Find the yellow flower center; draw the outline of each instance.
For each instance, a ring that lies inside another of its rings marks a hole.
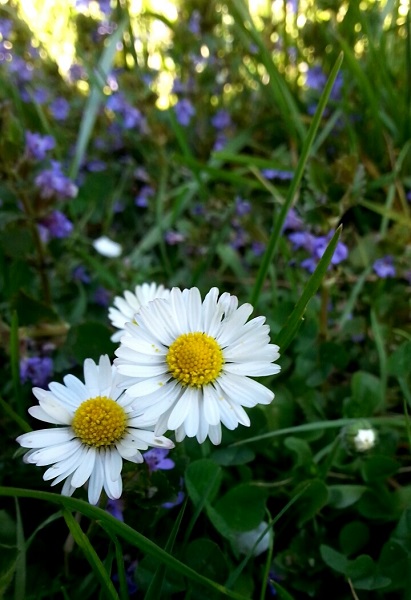
[[[184,386],[199,387],[206,385],[216,380],[220,373],[224,362],[222,350],[215,339],[202,332],[194,332],[180,335],[170,346],[166,358],[170,373],[176,379]]]
[[[76,435],[84,444],[96,447],[105,446],[109,446],[121,439],[126,428],[127,422],[126,414],[122,407],[116,402],[110,398],[98,396],[83,402],[75,412],[71,426]]]

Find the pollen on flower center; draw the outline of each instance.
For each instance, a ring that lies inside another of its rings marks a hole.
[[[174,378],[178,380],[185,386],[198,387],[211,383],[218,377],[221,371],[224,360],[222,350],[214,338],[202,332],[194,332],[180,335],[170,346],[166,359],[170,372]]]
[[[127,422],[126,414],[122,407],[116,402],[110,398],[97,396],[82,403],[76,411],[71,426],[76,435],[84,444],[96,447],[112,445],[122,437],[126,428]]]

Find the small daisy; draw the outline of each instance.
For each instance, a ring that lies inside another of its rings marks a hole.
[[[145,283],[135,287],[134,293],[128,290],[123,293],[124,297],[116,296],[113,302],[114,306],[109,308],[109,318],[113,326],[119,330],[112,335],[111,340],[114,342],[119,342],[122,336],[126,333],[124,327],[126,323],[134,321],[134,316],[139,310],[141,306],[145,306],[152,300],[156,298],[166,298],[170,293],[168,289],[165,289],[163,285],[158,285],[154,283]]]
[[[141,412],[147,425],[155,425],[155,435],[161,435],[168,430],[175,430],[177,441],[196,436],[200,444],[208,437],[215,444],[221,443],[221,423],[233,431],[239,424],[250,426],[250,420],[243,407],[252,407],[258,404],[269,404],[274,397],[273,392],[248,377],[271,375],[280,372],[280,367],[272,362],[279,358],[278,346],[269,343],[269,328],[263,316],[247,321],[254,308],[249,304],[238,306],[237,298],[227,293],[220,295],[217,288],[212,288],[203,301],[197,288],[181,290],[173,287],[168,299],[156,299],[140,309],[138,316],[138,325],[131,323],[126,324],[127,335],[122,338],[115,363],[124,380],[121,384],[135,400],[134,408]]]
[[[141,420],[131,407],[132,399],[119,389],[116,368],[106,355],[101,357],[98,366],[91,358],[84,361],[84,383],[71,374],[64,377],[64,384],[53,382],[49,384],[49,392],[37,387],[32,390],[40,405],[29,408],[29,413],[36,419],[65,427],[45,429],[23,434],[16,439],[22,447],[31,449],[23,456],[24,462],[40,466],[51,465],[44,474],[44,481],[53,479],[52,486],[65,480],[62,490],[63,495],[71,496],[76,488],[80,487],[88,481],[88,499],[91,504],[97,504],[103,488],[110,499],[118,499],[122,492],[121,470],[123,458],[136,463],[143,463],[143,457],[139,450],[145,450],[150,446],[169,449],[175,446],[171,441],[141,427]]]

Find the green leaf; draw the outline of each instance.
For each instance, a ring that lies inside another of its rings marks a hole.
[[[294,452],[296,456],[296,460],[293,467],[305,467],[309,466],[312,462],[312,452],[310,447],[308,443],[304,440],[300,438],[289,436],[284,441],[284,445],[289,449]]]
[[[214,504],[214,510],[232,532],[237,532],[248,531],[257,527],[263,521],[265,512],[266,492],[262,489],[253,485],[247,484],[241,484],[229,490],[229,491]]]
[[[187,468],[185,474],[185,481],[188,494],[193,503],[196,505],[205,501],[208,503],[213,501],[217,494],[222,480],[222,469],[213,461],[209,459],[201,459],[191,463]]]
[[[300,526],[307,521],[312,518],[327,504],[329,496],[328,489],[324,482],[319,479],[314,479],[310,481],[310,484],[304,494],[304,501],[298,504],[297,510],[298,514],[298,524]],[[304,481],[301,485],[296,488],[296,492],[299,492],[299,490],[302,485],[307,485]]]
[[[217,582],[223,583],[227,577],[228,569],[227,561],[225,556],[218,545],[214,542],[205,538],[200,538],[190,543],[187,548],[185,554],[186,562],[192,569]]]
[[[225,466],[237,465],[241,465],[246,464],[254,460],[255,456],[255,452],[249,448],[233,447],[228,447],[215,450],[212,454],[212,458],[217,464]]]
[[[108,327],[100,323],[89,322],[72,327],[69,332],[66,340],[65,347],[69,354],[72,354],[77,361],[81,363],[87,358],[91,358],[97,362],[99,357],[104,354],[113,355],[116,345],[110,339],[111,333]]]
[[[366,524],[361,521],[351,521],[342,528],[339,535],[339,543],[344,554],[348,556],[352,554],[356,553],[368,543],[370,537],[369,528]]]
[[[24,291],[20,291],[12,300],[11,305],[13,309],[17,312],[19,319],[19,326],[25,326],[34,325],[41,322],[54,322],[59,321],[59,316],[49,305],[29,295]]]
[[[366,482],[370,482],[387,479],[395,474],[401,466],[399,462],[393,458],[382,454],[380,455],[374,455],[365,458],[361,469],[363,477]]]
[[[365,486],[357,485],[352,485],[348,484],[346,485],[336,485],[328,486],[329,495],[329,499],[328,504],[334,508],[343,509],[356,503],[360,499],[362,495],[367,489]]]
[[[387,366],[389,374],[399,377],[406,377],[410,374],[411,356],[411,341],[406,341],[398,347],[390,357],[389,357]]]
[[[361,371],[357,371],[353,376],[351,380],[351,397],[346,403],[344,409],[347,417],[355,418],[368,417],[372,415],[382,400],[381,393],[381,383],[379,378],[369,373]]]
[[[339,573],[344,574],[348,567],[349,561],[344,555],[330,547],[326,545],[320,545],[320,553],[323,560],[328,566]]]

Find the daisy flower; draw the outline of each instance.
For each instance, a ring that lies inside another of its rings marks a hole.
[[[119,342],[122,336],[126,333],[124,327],[126,323],[134,321],[134,316],[139,310],[141,306],[145,306],[152,300],[156,298],[166,298],[169,294],[169,290],[165,289],[163,285],[158,285],[154,283],[145,283],[135,287],[134,293],[128,290],[123,293],[124,298],[120,296],[116,296],[113,302],[114,306],[110,307],[108,316],[113,326],[119,330],[112,335],[111,340],[114,342]]]
[[[221,443],[221,423],[233,431],[239,424],[250,426],[250,420],[243,407],[252,407],[258,404],[269,404],[274,397],[274,393],[248,376],[269,376],[279,372],[281,368],[272,362],[279,358],[278,346],[269,343],[269,328],[263,316],[247,321],[254,308],[249,304],[238,306],[237,298],[227,293],[220,295],[217,288],[211,289],[202,302],[198,288],[181,290],[173,287],[168,299],[156,299],[140,309],[138,316],[138,325],[131,323],[126,324],[127,335],[122,338],[115,363],[124,380],[121,384],[135,400],[134,406],[141,414],[147,424],[155,425],[155,435],[161,435],[168,430],[175,430],[177,441],[196,436],[200,444],[208,437],[215,444]]]
[[[71,374],[64,377],[64,385],[56,382],[49,383],[49,391],[36,387],[32,389],[40,405],[29,408],[29,413],[37,419],[64,427],[44,429],[23,434],[16,439],[22,447],[30,449],[23,457],[24,462],[40,466],[51,465],[44,474],[44,480],[53,480],[52,486],[65,480],[62,490],[63,495],[71,496],[76,488],[80,487],[88,481],[88,499],[91,504],[97,504],[103,488],[110,499],[118,499],[122,492],[121,474],[123,458],[136,463],[143,463],[143,457],[139,450],[145,450],[150,446],[169,449],[175,446],[171,441],[141,427],[140,418],[131,407],[132,399],[119,389],[116,368],[106,355],[100,358],[98,366],[91,358],[84,361],[84,383]]]

